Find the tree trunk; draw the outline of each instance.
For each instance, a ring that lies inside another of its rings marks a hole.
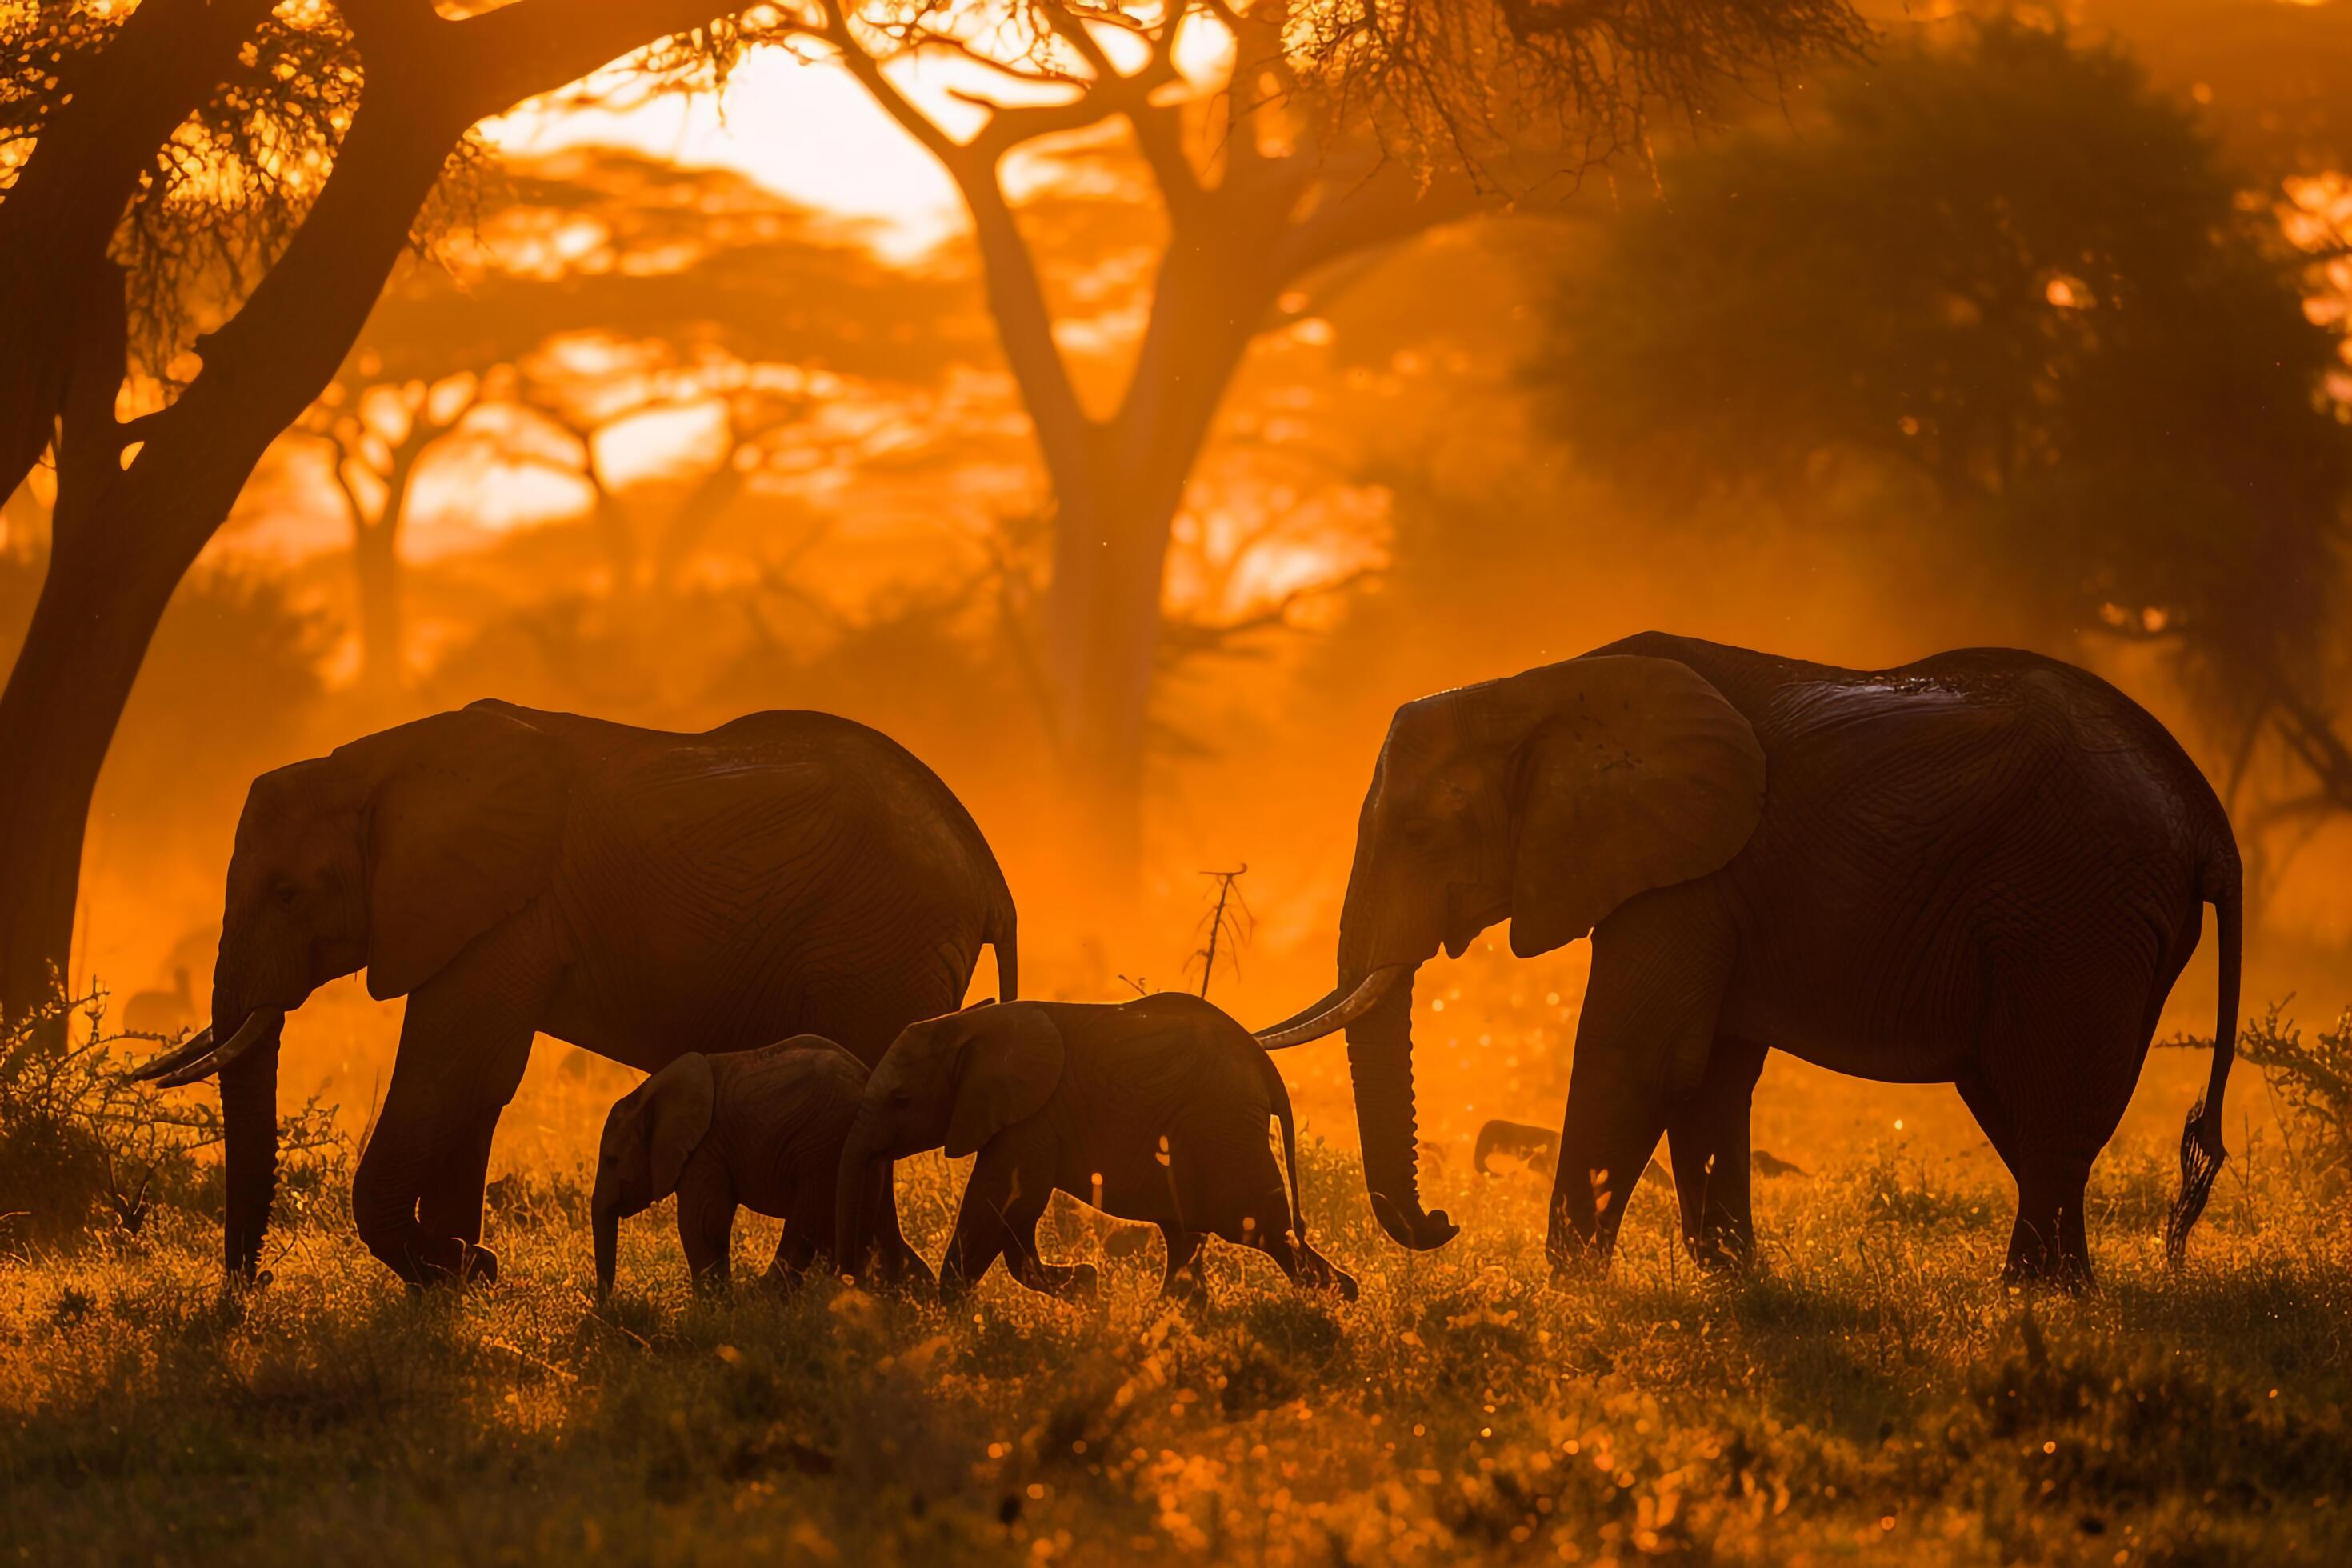
[[[1140,863],[1143,794],[1150,701],[1159,647],[1163,567],[1176,507],[1139,495],[1114,476],[1105,475],[1085,491],[1057,496],[1054,578],[1046,604],[1045,667],[1054,700],[1064,779],[1082,840],[1079,852],[1101,875],[1103,890],[1116,900],[1127,897]]]
[[[173,549],[160,537],[146,552],[75,549],[61,539],[53,553],[30,626],[0,701],[0,1013],[16,1016],[48,994],[53,971],[62,978],[68,959],[87,816],[100,768],[155,626],[194,552]]]
[[[398,690],[404,679],[397,514],[389,510],[375,522],[354,524],[353,551],[361,647],[361,682],[367,690],[380,694]]]
[[[405,123],[363,107],[311,217],[239,313],[201,349],[206,368],[157,423],[127,468],[111,408],[121,374],[121,300],[79,329],[80,363],[59,430],[51,561],[26,637],[0,696],[0,1008],[15,1015],[40,997],[68,961],[87,816],[100,770],[150,641],[179,581],[224,520],[266,447],[327,384],[405,242],[408,219],[430,190],[457,132],[432,122]]]
[[[1088,463],[1081,475],[1054,470],[1056,508],[1054,573],[1045,609],[1045,672],[1056,703],[1062,760],[1092,865],[1115,900],[1129,897],[1140,868],[1150,709],[1160,654],[1164,574],[1173,521],[1218,408],[1280,281],[1250,262],[1252,228],[1245,226],[1214,238],[1171,247],[1157,279],[1152,317],[1124,402],[1114,419],[1092,428]]]

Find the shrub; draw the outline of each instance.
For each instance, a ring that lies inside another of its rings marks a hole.
[[[0,1022],[0,1209],[9,1239],[66,1240],[96,1227],[137,1236],[159,1205],[207,1214],[217,1207],[218,1163],[204,1156],[222,1140],[221,1119],[216,1100],[169,1092],[127,1079],[130,1046],[154,1043],[152,1037],[110,1033],[105,1025],[106,992],[97,987],[71,999],[61,992],[20,1017]],[[281,1189],[300,1195],[344,1172],[352,1157],[351,1141],[333,1127],[333,1110],[312,1099],[280,1123]]]
[[[2262,1072],[2269,1087],[2292,1114],[2282,1119],[2283,1131],[2299,1162],[2334,1190],[2352,1182],[2352,1007],[2340,1012],[2334,1025],[2306,1040],[2300,1027],[2282,1015],[2283,1003],[2273,1003],[2261,1022],[2249,1024],[2241,1034],[2240,1053]]]

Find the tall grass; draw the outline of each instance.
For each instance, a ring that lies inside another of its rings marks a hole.
[[[1763,1563],[1874,1554],[1937,1562],[2347,1561],[2352,1237],[2271,1158],[2234,1164],[2178,1277],[2160,1262],[2169,1152],[2153,1140],[2103,1163],[2092,1217],[2102,1289],[2082,1300],[2001,1289],[2010,1194],[1899,1151],[1868,1151],[1759,1186],[1764,1267],[1742,1283],[1696,1277],[1673,1243],[1670,1201],[1644,1187],[1612,1274],[1551,1283],[1542,1262],[1539,1184],[1439,1172],[1436,1197],[1476,1220],[1438,1254],[1402,1254],[1370,1225],[1353,1159],[1310,1141],[1304,1168],[1317,1239],[1363,1279],[1353,1306],[1292,1293],[1261,1258],[1213,1247],[1213,1303],[1176,1311],[1156,1302],[1157,1249],[1108,1246],[1113,1227],[1057,1203],[1049,1255],[1096,1258],[1107,1286],[1098,1308],[1047,1303],[995,1274],[960,1309],[819,1285],[786,1300],[750,1287],[720,1299],[694,1295],[664,1210],[625,1226],[620,1294],[598,1311],[578,1176],[510,1175],[495,1193],[491,1224],[507,1267],[496,1288],[411,1295],[364,1256],[336,1215],[295,1218],[267,1289],[223,1296],[213,1224],[179,1213],[0,1266],[0,1549],[51,1562],[170,1558],[702,1562],[759,1552],[793,1561],[1181,1557],[1279,1561],[1715,1559]],[[902,1170],[911,1231],[935,1257],[959,1173],[934,1156]],[[755,1264],[774,1231],[743,1225],[736,1245]]]

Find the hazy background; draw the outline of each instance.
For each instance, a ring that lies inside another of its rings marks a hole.
[[[1055,801],[1033,644],[1050,495],[986,304],[965,209],[937,163],[839,68],[756,49],[718,93],[652,95],[616,82],[506,117],[471,215],[400,270],[336,389],[273,452],[171,608],[105,768],[86,855],[73,971],[128,994],[187,981],[202,1019],[236,813],[254,774],[381,727],[487,696],[689,731],[759,708],[820,707],[890,731],[952,784],[990,835],[1019,898],[1026,989],[1087,999],[1198,984],[1207,870],[1241,867],[1255,935],[1209,994],[1255,1024],[1325,991],[1359,800],[1394,705],[1655,626],[1838,664],[1877,667],[1971,643],[2026,645],[2099,669],[2166,720],[2231,798],[2255,877],[2246,992],[2322,1021],[2352,996],[2352,784],[2310,725],[2342,712],[2343,325],[2352,232],[2352,5],[2258,0],[2112,0],[2005,13],[1944,4],[1881,8],[1875,60],[1807,79],[1734,127],[1660,142],[1658,171],[1559,180],[1355,257],[1284,299],[1223,398],[1172,530],[1132,895],[1108,896]],[[1166,223],[1131,142],[1115,126],[1033,143],[1007,172],[1082,401],[1107,409],[1135,358]],[[1581,948],[1524,965],[1491,950],[1435,965],[1424,992],[1475,1000],[1423,1026],[1424,1134],[1455,1150],[1487,1114],[1556,1121],[1586,961]],[[1974,1147],[1951,1091],[1834,1083],[1777,1057],[1759,1103],[1758,1142],[1788,1157],[1856,1131]],[[387,1072],[399,1012],[341,981],[288,1024],[288,1089],[323,1088],[356,1126]],[[499,1159],[575,1158],[624,1071],[542,1042]],[[41,578],[48,485],[37,474],[0,526],[0,658],[12,657]],[[1313,1131],[1353,1141],[1336,1044],[1284,1058]],[[2174,1126],[2203,1061],[2159,1052],[2130,1127]],[[2182,980],[2164,1031],[2211,1029],[2210,944]],[[908,87],[950,118],[951,72]],[[2252,473],[2225,505],[2200,486]]]

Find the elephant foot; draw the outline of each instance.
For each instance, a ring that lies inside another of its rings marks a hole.
[[[1359,1299],[1360,1288],[1356,1279],[1351,1276],[1335,1268],[1328,1270],[1326,1277],[1318,1281],[1321,1288],[1337,1294],[1342,1300],[1351,1302]]]
[[[1752,1244],[1742,1246],[1727,1237],[1711,1237],[1686,1240],[1686,1252],[1697,1268],[1710,1277],[1726,1279],[1738,1279],[1752,1272],[1755,1260]]]
[[[929,1264],[911,1246],[902,1241],[883,1257],[878,1271],[881,1279],[892,1284],[909,1289],[920,1288],[927,1290],[937,1283],[937,1279]]]
[[[1160,1294],[1161,1300],[1187,1307],[1206,1308],[1211,1302],[1210,1291],[1205,1282],[1189,1270],[1181,1272],[1166,1280]]]
[[[1093,1265],[1082,1263],[1072,1266],[1038,1265],[1034,1273],[1023,1279],[1023,1283],[1042,1293],[1064,1300],[1093,1301],[1098,1299],[1098,1275]]]
[[[494,1250],[453,1236],[418,1258],[416,1269],[408,1281],[413,1289],[421,1289],[447,1285],[461,1287],[495,1284],[499,1277],[499,1260]]]
[[[1551,1266],[1550,1283],[1554,1289],[1572,1289],[1605,1279],[1611,1268],[1612,1254],[1591,1242],[1571,1237],[1568,1241],[1547,1244],[1547,1254]]]
[[[2002,1279],[2004,1286],[2014,1289],[2035,1289],[2058,1290],[2071,1296],[2080,1296],[2095,1291],[2095,1283],[2087,1263],[2068,1258],[2027,1260],[2012,1258],[2004,1268]]]

